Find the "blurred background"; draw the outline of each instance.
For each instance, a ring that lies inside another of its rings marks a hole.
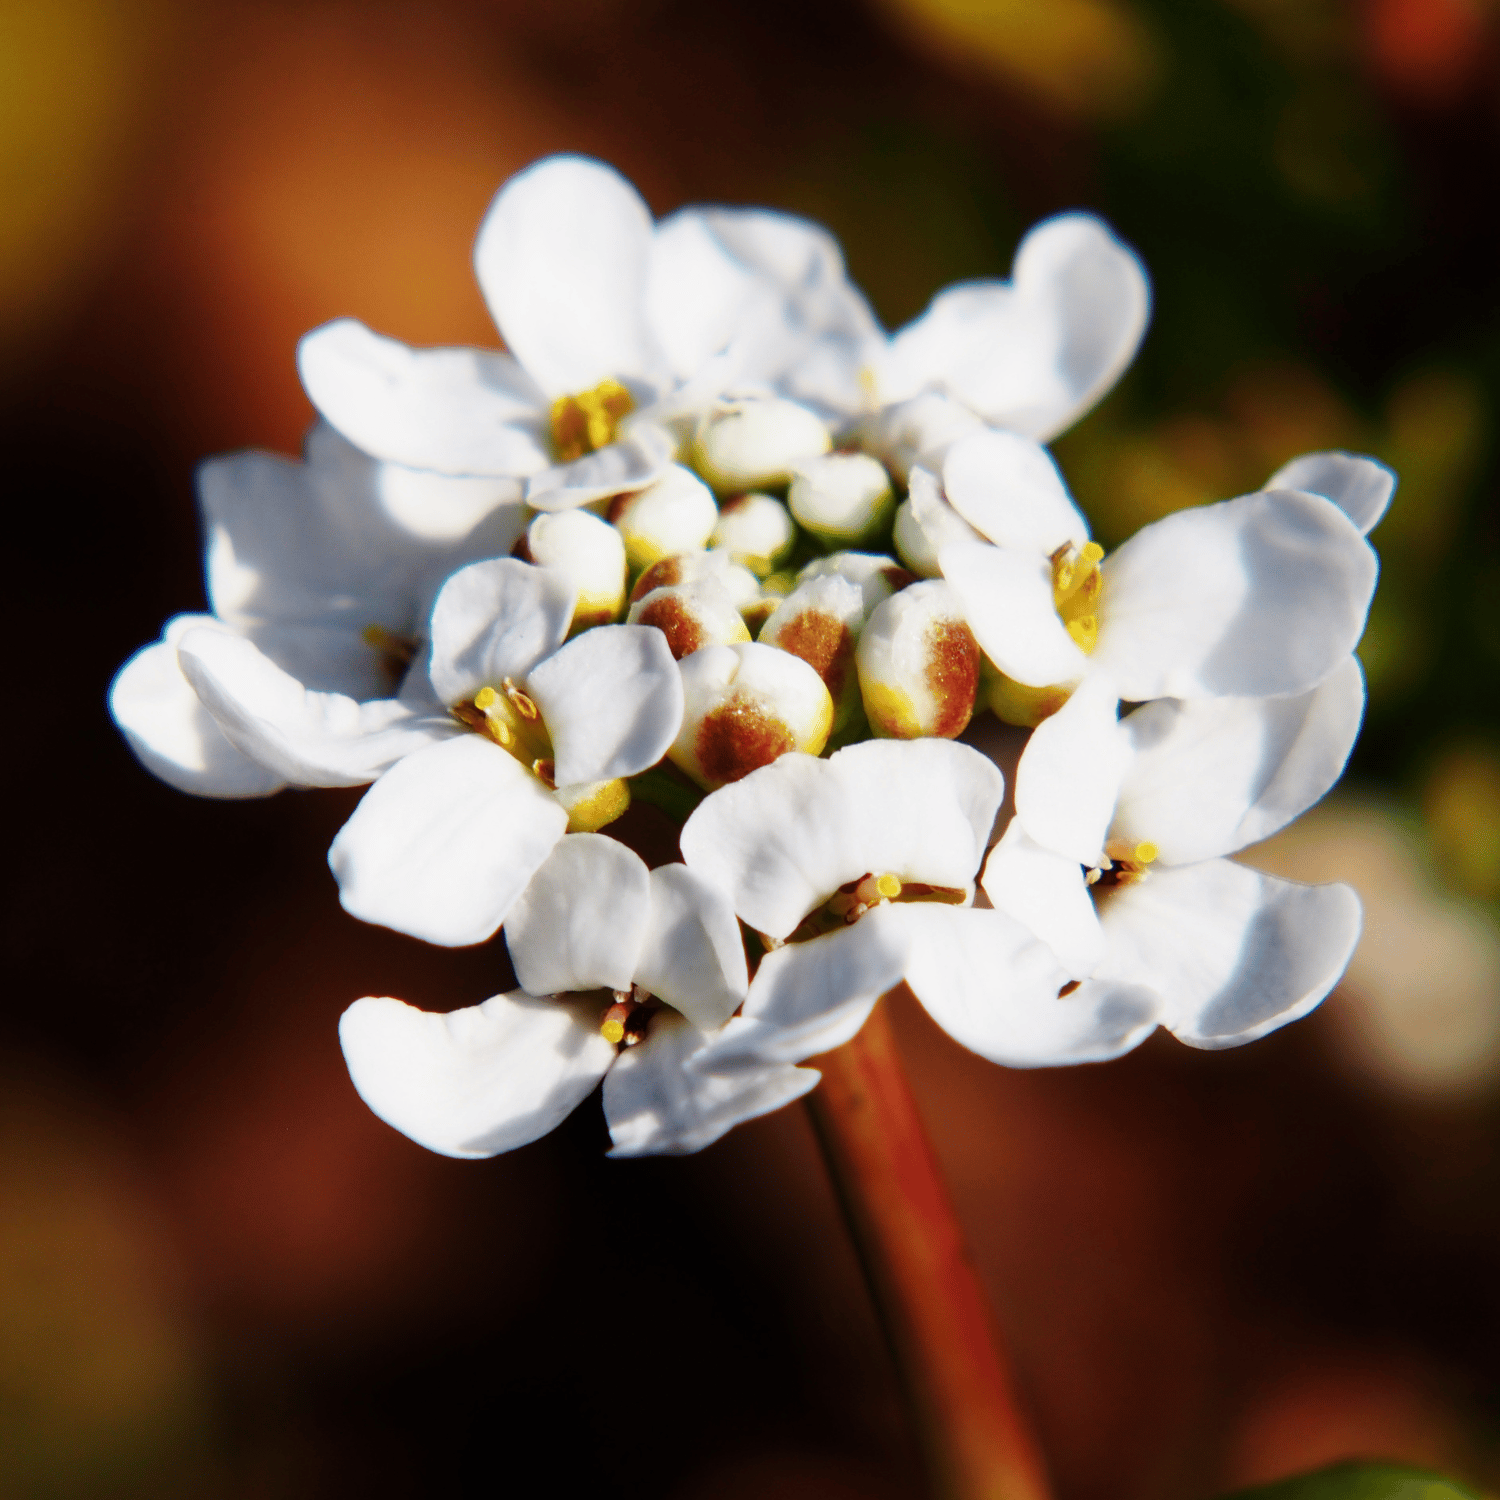
[[[1500,8],[1485,0],[597,0],[361,0],[0,0],[0,379],[16,697],[9,715],[0,1077],[0,1497],[378,1497],[444,1493],[891,1500],[922,1493],[897,1389],[804,1118],[794,1107],[685,1160],[610,1163],[595,1102],[541,1143],[483,1165],[433,1158],[374,1120],[348,1086],[334,1029],[347,1002],[369,992],[449,1010],[502,987],[502,951],[436,952],[344,917],[320,855],[358,793],[286,793],[262,803],[211,804],[170,792],[135,765],[102,707],[113,670],[174,611],[203,607],[191,469],[201,455],[250,444],[294,452],[311,415],[292,365],[299,333],[343,313],[414,343],[495,341],[468,267],[472,235],[497,184],[543,152],[579,149],[614,161],[662,213],[691,200],[768,203],[827,221],[889,327],[954,278],[1006,273],[1019,233],[1042,214],[1087,205],[1141,250],[1156,280],[1155,324],[1123,386],[1057,446],[1061,463],[1106,543],[1175,508],[1247,491],[1295,452],[1332,445],[1370,450],[1401,471],[1399,499],[1375,535],[1385,574],[1365,647],[1370,719],[1345,787],[1252,859],[1290,875],[1350,879],[1365,897],[1369,930],[1345,986],[1310,1020],[1242,1052],[1199,1055],[1161,1038],[1116,1065],[1012,1074],[965,1055],[911,1008],[897,1008],[912,1074],[1065,1500],[1193,1500],[1349,1455],[1403,1457],[1500,1488],[1500,543],[1493,504],[1500,369]]]

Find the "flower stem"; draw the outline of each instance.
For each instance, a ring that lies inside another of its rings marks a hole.
[[[937,1495],[944,1500],[1048,1500],[1049,1491],[1039,1450],[1016,1401],[998,1333],[903,1070],[883,1000],[853,1041],[817,1060],[824,1081],[806,1100],[920,1431]]]

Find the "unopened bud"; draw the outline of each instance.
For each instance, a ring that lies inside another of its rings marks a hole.
[[[957,440],[985,429],[985,423],[972,411],[952,398],[931,391],[884,409],[864,422],[859,432],[860,446],[883,461],[891,472],[904,482],[913,465],[924,464],[939,468],[948,448]]]
[[[754,574],[734,561],[729,553],[716,549],[680,553],[654,563],[642,572],[631,591],[630,599],[633,604],[655,589],[710,578],[723,588],[740,611],[753,607],[760,598],[761,586]]]
[[[833,704],[819,674],[802,659],[765,644],[747,643],[704,648],[679,662],[686,700],[682,728],[667,756],[699,785],[711,790],[737,780],[791,750],[818,755],[827,743],[833,716]]]
[[[980,676],[980,652],[955,593],[943,580],[919,581],[881,604],[868,619],[856,653],[860,689],[871,728],[877,736],[895,738],[956,737],[967,725],[973,713]]]
[[[757,638],[764,644],[775,646],[807,662],[821,677],[834,705],[830,735],[837,735],[852,718],[861,699],[854,660],[856,644],[865,619],[864,598],[859,586],[845,578],[831,575],[813,578],[801,584],[776,607]]]
[[[608,519],[621,533],[631,569],[643,569],[660,560],[677,554],[703,549],[717,524],[718,512],[711,490],[689,470],[679,465],[671,465],[659,480],[643,489],[617,497],[610,505]]]
[[[893,544],[897,555],[910,571],[922,578],[939,578],[941,574],[937,550],[917,519],[910,498],[897,505],[893,529]]]
[[[892,595],[915,581],[914,576],[904,568],[897,566],[888,555],[851,551],[840,551],[815,560],[806,565],[796,577],[799,584],[815,578],[829,576],[841,577],[855,584],[861,589],[866,616]]]
[[[712,538],[712,545],[728,552],[734,559],[759,577],[770,575],[790,554],[796,542],[796,526],[785,506],[769,495],[753,492],[728,498],[721,507],[718,523]]]
[[[897,517],[896,540],[898,553],[913,571],[925,577],[940,577],[939,559],[943,549],[951,544],[984,540],[979,532],[954,509],[945,496],[936,477],[924,467],[914,467],[910,473],[908,498]]]
[[[751,636],[739,610],[721,583],[711,577],[701,577],[696,580],[655,589],[633,603],[628,614],[628,623],[656,627],[663,632],[674,657],[678,660],[706,646],[749,641]]]
[[[618,530],[587,510],[577,509],[537,515],[526,531],[526,553],[529,561],[563,574],[577,588],[577,598],[572,625],[573,632],[618,619],[625,597],[627,563],[624,543]]]
[[[709,415],[700,427],[694,445],[694,464],[717,492],[732,493],[778,486],[788,483],[794,465],[829,451],[832,439],[826,424],[813,412],[797,403],[777,398],[755,398],[729,403]]]
[[[855,546],[878,537],[890,524],[895,502],[889,475],[881,463],[866,453],[830,453],[798,465],[788,492],[788,504],[793,516],[803,526],[829,545]]]

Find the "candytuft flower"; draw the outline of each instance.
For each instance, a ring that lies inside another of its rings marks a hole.
[[[336,838],[328,854],[345,908],[358,917],[447,946],[480,942],[493,933],[566,830],[595,830],[623,814],[630,797],[622,780],[658,762],[678,732],[683,706],[681,678],[662,633],[639,625],[600,626],[568,640],[575,592],[564,576],[508,558],[472,564],[451,576],[434,603],[427,677],[433,697],[451,713],[453,737],[400,760],[375,783]]]
[[[817,1072],[776,1063],[741,1071],[731,1078],[690,1072],[687,1068],[740,1003],[748,987],[745,960],[734,915],[723,895],[680,863],[649,871],[638,856],[611,838],[587,834],[564,836],[532,879],[507,920],[506,937],[522,988],[450,1014],[427,1013],[388,997],[361,999],[344,1014],[339,1031],[354,1084],[376,1114],[426,1147],[450,1156],[485,1157],[516,1148],[552,1130],[604,1079],[604,1107],[617,1155],[696,1151],[741,1121],[788,1103],[818,1082]]]
[[[987,861],[982,885],[996,907],[1023,921],[1046,942],[1077,988],[1070,998],[1083,1005],[1107,1003],[1118,984],[1136,985],[1158,998],[1163,1024],[1192,1046],[1237,1046],[1307,1013],[1336,985],[1359,938],[1359,900],[1346,885],[1310,887],[1271,877],[1223,857],[1277,831],[1323,796],[1340,775],[1358,731],[1364,701],[1363,676],[1352,656],[1310,694],[1272,699],[1158,700],[1116,720],[1114,695],[1095,684],[1082,691],[1035,733],[1017,775],[1015,819]]]
[[[412,350],[347,318],[309,333],[299,349],[299,369],[313,404],[349,439],[377,457],[442,472],[525,476],[528,503],[539,509],[562,509],[644,486],[660,476],[677,446],[669,423],[691,421],[723,392],[740,385],[785,383],[793,395],[847,402],[845,387],[878,333],[863,300],[846,280],[836,245],[823,230],[793,217],[748,209],[684,209],[655,226],[641,196],[611,168],[579,156],[555,156],[539,162],[505,183],[486,215],[475,246],[475,274],[510,353],[458,349]]]
[[[404,753],[447,736],[452,728],[418,683],[403,691],[411,664],[422,652],[432,599],[447,573],[470,561],[508,551],[522,524],[517,487],[509,480],[453,478],[377,463],[320,423],[309,433],[303,462],[254,451],[206,461],[197,472],[198,495],[208,539],[205,571],[212,615],[181,614],[167,623],[161,641],[138,652],[118,673],[110,689],[110,710],[146,767],[181,790],[218,798],[265,795],[284,785],[352,785],[372,780]]]
[[[949,506],[983,540],[947,539],[937,553],[943,576],[959,595],[974,636],[1002,679],[989,700],[1000,716],[1025,725],[1040,722],[1077,684],[1095,673],[1110,679],[1126,700],[1298,694],[1313,688],[1351,652],[1363,629],[1379,565],[1361,530],[1335,502],[1299,489],[1274,489],[1170,515],[1144,528],[1109,556],[1094,542],[1045,449],[1011,434],[990,431],[955,443],[944,464],[943,484]]]

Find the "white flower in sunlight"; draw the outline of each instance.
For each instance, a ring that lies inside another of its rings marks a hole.
[[[377,780],[334,841],[328,854],[344,907],[357,917],[450,947],[479,942],[492,935],[567,829],[591,831],[621,815],[630,801],[623,779],[659,762],[676,736],[684,709],[679,669],[660,630],[634,625],[603,625],[568,639],[575,590],[562,575],[504,557],[470,565],[449,577],[433,606],[427,675],[434,703],[447,713],[445,737],[399,760]]]
[[[1108,677],[1126,700],[1300,694],[1317,685],[1352,651],[1362,632],[1379,566],[1361,530],[1335,501],[1298,489],[1273,489],[1172,514],[1146,527],[1108,556],[1088,538],[1088,528],[1045,449],[1013,434],[992,431],[955,443],[944,464],[943,486],[953,518],[978,534],[971,541],[952,533],[938,551],[942,573],[961,598],[974,636],[1003,679],[990,696],[991,707],[1010,722],[1035,723],[1057,707],[1075,685],[1092,676]],[[913,477],[913,502],[941,515],[944,501]]]
[[[1117,697],[1106,683],[1091,682],[1034,732],[1016,775],[1016,817],[988,858],[982,884],[995,907],[1020,919],[1047,943],[1078,988],[1071,998],[1091,1003],[1101,987],[1132,984],[1158,997],[1163,1024],[1191,1045],[1216,1049],[1247,1042],[1307,1013],[1334,987],[1349,961],[1362,925],[1358,898],[1347,885],[1305,886],[1271,877],[1224,857],[1279,830],[1324,795],[1340,775],[1359,728],[1365,696],[1359,665],[1351,656],[1313,692],[1271,699],[1158,700],[1116,720]]]
[[[1130,985],[1080,1003],[1058,996],[1068,977],[1051,952],[1022,923],[998,911],[971,908],[974,882],[1003,792],[1003,778],[993,762],[969,747],[941,739],[854,744],[825,761],[793,753],[706,798],[682,829],[681,846],[688,867],[725,891],[739,916],[767,946],[741,1013],[691,1066],[715,1073],[796,1061],[839,1045],[859,1030],[880,995],[904,978],[938,1023],[964,1045],[994,1060],[1019,1066],[1091,1060],[1115,1055],[1136,1043],[1154,1025],[1154,1010]]]
[[[928,391],[947,394],[989,423],[1044,442],[1070,426],[1106,392],[1130,362],[1144,333],[1150,310],[1150,285],[1140,260],[1102,221],[1089,214],[1068,212],[1033,226],[1017,249],[1010,282],[992,279],[955,284],[937,295],[925,314],[895,334],[875,365],[876,388],[881,405],[904,403]],[[922,420],[930,434],[940,425],[929,412]]]
[[[676,441],[661,423],[689,421],[728,390],[761,385],[842,411],[855,402],[857,373],[879,333],[862,298],[847,281],[836,243],[824,230],[795,217],[752,209],[683,209],[655,225],[639,193],[610,167],[584,158],[560,155],[539,162],[505,183],[486,215],[475,246],[475,273],[510,354],[466,349],[413,350],[345,318],[305,337],[298,356],[304,384],[318,410],[359,447],[392,461],[445,472],[528,476],[527,501],[538,509],[562,509],[649,484],[670,460]]]
[[[261,796],[286,785],[344,785],[369,781],[399,755],[432,737],[426,706],[403,699],[397,692],[422,641],[433,597],[447,574],[462,564],[508,551],[523,524],[518,486],[507,480],[445,477],[381,463],[359,452],[324,424],[311,429],[303,462],[255,451],[208,460],[198,469],[197,488],[207,536],[206,575],[212,614],[185,614],[168,621],[161,641],[138,652],[120,671],[110,689],[110,711],[146,767],[179,790],[215,797]],[[207,706],[183,669],[200,647],[212,658],[234,659],[246,674],[273,681],[288,699],[316,701],[348,730],[335,745],[300,744],[295,734],[271,741],[226,704],[222,720]]]
[[[355,1087],[377,1115],[424,1146],[454,1157],[487,1157],[521,1146],[553,1129],[604,1079],[603,1104],[617,1156],[700,1150],[739,1122],[788,1104],[819,1081],[817,1072],[772,1062],[725,1077],[687,1070],[746,995],[747,973],[738,924],[725,896],[681,863],[652,870],[620,843],[594,833],[563,837],[507,918],[506,937],[522,988],[450,1014],[427,1013],[388,997],[360,999],[343,1017],[339,1033]]]

